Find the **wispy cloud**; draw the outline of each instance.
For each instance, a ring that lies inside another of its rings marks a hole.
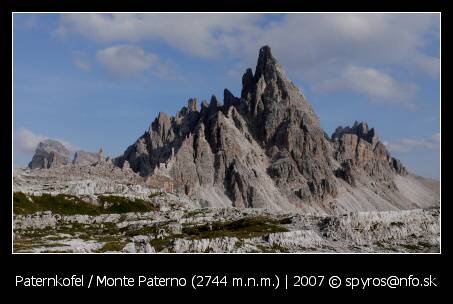
[[[15,137],[15,141],[18,148],[23,152],[27,154],[32,154],[35,152],[36,148],[40,142],[46,139],[49,139],[49,137],[41,134],[36,134],[29,130],[25,128],[20,128],[17,132]],[[80,148],[64,139],[55,139],[61,143],[72,153],[80,149]]]
[[[407,103],[411,103],[410,99],[418,89],[415,84],[399,81],[394,78],[389,74],[373,68],[354,66],[348,66],[341,72],[339,76],[334,78],[325,80],[316,86],[317,89],[327,91],[347,90],[365,94],[378,101],[394,101]]]
[[[96,40],[105,42],[126,41],[135,42],[149,40],[160,40],[181,51],[202,57],[209,57],[221,55],[226,51],[242,58],[245,54],[255,58],[257,48],[264,44],[270,44],[280,56],[289,62],[295,62],[298,66],[306,68],[323,63],[329,64],[356,61],[371,61],[375,63],[388,63],[416,65],[422,70],[429,73],[438,70],[438,58],[424,53],[423,49],[426,45],[431,32],[439,28],[439,14],[341,14],[286,14],[274,21],[264,22],[263,14],[62,14],[58,31],[64,35],[75,33]]]
[[[80,35],[98,42],[107,43],[127,42],[136,44],[143,41],[158,41],[187,54],[209,59],[230,56],[243,63],[243,71],[248,67],[254,65],[258,48],[266,44],[271,46],[275,55],[281,60],[291,77],[303,81],[314,88],[325,80],[340,79],[327,84],[330,89],[344,89],[399,103],[410,98],[416,89],[413,77],[439,77],[439,57],[426,52],[426,46],[437,42],[438,35],[432,35],[439,32],[439,14],[337,14],[284,14],[272,15],[277,18],[267,18],[265,14],[62,14],[58,31],[61,35]],[[399,76],[402,71],[407,71],[409,76],[404,81],[396,79],[397,71]],[[238,72],[232,69],[226,75]],[[149,65],[146,60],[140,66]]]
[[[383,142],[391,152],[407,153],[412,151],[415,149],[421,149],[438,150],[440,147],[440,133],[435,133],[431,138],[425,139],[411,139],[407,138],[392,142]]]
[[[40,142],[48,138],[49,137],[47,137],[43,135],[35,134],[27,129],[23,128],[22,128],[17,132],[16,141],[18,147],[22,152],[29,153],[33,153]]]
[[[57,33],[61,36],[66,36],[71,33],[76,33],[95,40],[105,42],[128,41],[134,43],[145,40],[163,40],[169,45],[187,53],[203,57],[211,57],[219,54],[219,50],[224,49],[223,35],[243,30],[254,23],[259,16],[246,14],[62,14],[61,21]]]
[[[153,64],[157,63],[158,59],[157,55],[145,52],[142,48],[131,45],[116,45],[98,51],[96,56],[108,72],[114,76],[122,78],[133,76],[150,68]]]

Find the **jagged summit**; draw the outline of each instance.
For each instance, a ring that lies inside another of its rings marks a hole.
[[[331,136],[333,140],[337,140],[338,139],[344,134],[354,134],[363,139],[374,145],[375,144],[379,141],[379,139],[374,129],[375,128],[369,128],[367,123],[365,122],[360,122],[355,121],[353,126],[351,127],[348,126],[344,127],[340,126],[336,128],[335,132]]]
[[[301,91],[289,79],[283,68],[273,55],[269,46],[265,46],[260,49],[255,70],[247,69],[242,78],[241,97],[234,96],[228,89],[224,90],[223,105],[214,95],[209,102],[203,101],[199,108],[197,100],[193,98],[173,117],[160,112],[146,132],[114,162],[121,167],[128,165],[134,171],[145,177],[150,185],[159,185],[176,192],[181,192],[198,199],[209,206],[264,207],[274,209],[332,212],[336,210],[363,209],[367,210],[399,208],[408,201],[399,194],[397,176],[405,176],[407,172],[402,163],[393,158],[371,128],[365,123],[356,123],[351,127],[338,127],[330,139],[320,127],[319,119]]]

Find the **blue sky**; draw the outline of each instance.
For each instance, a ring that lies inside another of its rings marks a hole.
[[[106,155],[118,156],[146,130],[160,110],[174,115],[192,97],[209,100],[212,93],[223,100],[223,89],[227,88],[236,95],[240,95],[242,75],[248,66],[254,69],[259,48],[267,43],[285,68],[289,76],[304,93],[320,118],[323,127],[330,135],[338,125],[352,125],[355,120],[368,122],[377,132],[392,154],[403,161],[410,170],[418,174],[435,178],[439,176],[440,115],[439,94],[439,14],[114,14],[14,14],[14,89],[13,94],[14,164],[22,166],[28,163],[38,142],[45,138],[59,139],[72,150],[97,151],[102,144]]]

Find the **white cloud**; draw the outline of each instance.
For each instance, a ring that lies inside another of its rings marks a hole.
[[[23,152],[28,154],[32,154],[35,152],[36,148],[40,142],[46,139],[49,139],[49,137],[44,135],[36,134],[29,130],[25,128],[20,128],[16,134],[15,139],[16,144],[19,149]],[[72,153],[81,149],[73,144],[65,140],[61,139],[55,139],[61,143]]]
[[[39,143],[40,142],[48,138],[48,137],[41,135],[35,134],[28,130],[29,129],[22,128],[17,132],[16,141],[17,145],[20,150],[26,153],[34,153],[34,152],[36,148]]]
[[[83,70],[87,71],[91,69],[91,66],[89,62],[87,54],[83,53],[85,52],[78,51],[74,51],[72,55],[72,59],[74,66],[75,66],[80,69]]]
[[[171,46],[188,53],[204,57],[211,57],[217,54],[219,49],[224,47],[222,40],[223,35],[245,30],[259,17],[258,15],[236,14],[62,14],[60,25],[57,31],[59,35],[64,36],[74,32],[98,41],[108,42],[121,41],[127,41],[134,42],[153,39],[163,40]]]
[[[425,139],[411,139],[407,138],[403,139],[393,142],[383,142],[391,152],[395,152],[404,153],[410,152],[415,149],[421,149],[438,150],[440,147],[440,133],[435,133],[431,138]]]
[[[96,56],[106,69],[110,73],[115,76],[122,77],[129,77],[137,74],[149,68],[158,61],[158,57],[154,54],[145,52],[142,48],[131,45],[116,45],[98,51]]]
[[[292,78],[303,81],[313,87],[327,79],[342,78],[346,89],[358,91],[378,98],[397,99],[405,99],[413,93],[415,86],[407,82],[421,81],[420,77],[439,77],[439,57],[428,53],[426,49],[438,42],[439,24],[439,14],[336,14],[281,14],[277,15],[255,14],[62,14],[58,31],[62,35],[78,34],[101,43],[123,42],[160,41],[184,53],[206,58],[232,56],[244,69],[255,66],[258,48],[266,44],[271,46],[274,54],[283,64]],[[369,80],[375,79],[386,86],[380,89],[371,87],[368,81],[352,80],[359,73]],[[401,83],[395,79],[396,71],[400,74],[406,70],[407,81]],[[380,66],[380,70],[365,68]],[[352,67],[364,67],[355,71]],[[226,73],[231,74],[234,70]]]
[[[326,80],[317,85],[318,90],[332,91],[341,90],[349,90],[365,94],[379,101],[397,101],[409,103],[412,102],[408,99],[413,96],[417,89],[416,85],[409,83],[401,82],[395,79],[390,75],[373,68],[353,66],[348,66],[335,78]]]

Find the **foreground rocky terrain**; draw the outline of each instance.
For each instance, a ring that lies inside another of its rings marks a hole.
[[[283,68],[273,56],[269,47],[261,47],[255,73],[249,68],[243,76],[241,97],[236,97],[226,89],[222,105],[214,95],[209,103],[203,100],[199,110],[197,99],[192,99],[173,117],[161,112],[145,133],[120,156],[112,159],[104,157],[102,149],[97,153],[77,151],[71,162],[69,150],[55,140],[46,140],[39,144],[28,168],[16,168],[13,174],[14,252],[364,252],[439,252],[439,227],[440,187],[439,182],[412,175],[398,159],[391,156],[375,131],[364,122],[355,122],[352,126],[338,127],[330,137],[320,126],[319,119],[301,91],[290,81]]]
[[[84,166],[69,164],[58,168],[35,170],[16,168],[14,172],[14,252],[136,252],[140,253],[165,252],[439,252],[439,208],[373,212],[351,212],[340,214],[312,214],[301,211],[292,212],[255,208],[223,208],[203,207],[203,200],[194,200],[185,195],[148,187],[143,179],[131,170],[122,170],[107,161]]]

